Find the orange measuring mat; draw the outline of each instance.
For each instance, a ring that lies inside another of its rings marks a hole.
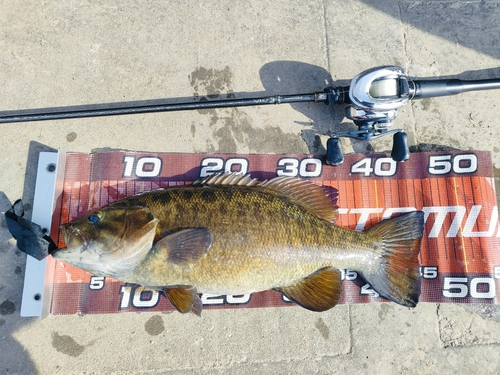
[[[197,179],[214,173],[229,172],[248,173],[260,180],[281,176],[294,176],[311,180],[318,184],[338,189],[339,218],[336,224],[351,229],[362,230],[394,215],[415,210],[422,210],[425,214],[425,229],[420,256],[422,284],[421,302],[499,303],[500,262],[498,213],[491,158],[488,152],[479,151],[416,153],[405,163],[396,163],[387,155],[346,155],[344,164],[336,167],[325,165],[322,156],[308,155],[268,155],[151,153],[114,151],[94,154],[69,153],[66,158],[61,210],[53,215],[53,227],[72,220],[90,210],[135,194],[156,189],[189,184]],[[110,313],[146,310],[165,311],[174,309],[161,293],[107,278],[96,277],[58,260],[54,265],[53,291],[50,312],[56,314]],[[294,305],[276,292],[268,291],[247,295],[232,296],[216,295],[201,295],[204,309],[285,306]],[[343,289],[340,303],[365,303],[383,300],[356,272],[342,269]],[[60,233],[58,246],[64,246]]]

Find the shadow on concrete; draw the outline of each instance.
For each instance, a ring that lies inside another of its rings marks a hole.
[[[398,1],[398,5],[392,1],[380,1],[362,0],[368,7],[376,9],[385,13],[397,20],[428,33],[495,58],[500,58],[500,50],[498,46],[498,38],[494,37],[500,34],[500,18],[498,17],[500,6],[499,2],[458,2],[435,1],[431,2],[411,1]]]
[[[29,355],[24,348],[14,337],[14,333],[25,325],[30,324],[33,318],[24,318],[20,317],[20,311],[26,260],[26,255],[17,249],[8,230],[3,213],[10,208],[11,203],[4,193],[0,191],[0,303],[0,336],[1,340],[0,355],[0,373],[5,374],[14,373],[25,374],[36,373],[36,368]]]
[[[0,373],[13,373],[26,374],[37,373],[36,368],[29,355],[14,337],[14,333],[37,318],[24,318],[20,316],[20,312],[26,265],[26,255],[18,249],[7,227],[3,213],[9,209],[14,201],[19,197],[8,198],[4,193],[0,191],[0,324],[0,336],[1,340],[0,359]],[[24,178],[23,199],[26,218],[31,219],[39,153],[46,151],[51,152],[55,150],[32,140],[29,148],[25,174]]]
[[[259,74],[267,95],[305,94],[315,92],[322,92],[327,86],[348,86],[351,78],[341,81],[333,82],[330,72],[323,68],[315,65],[294,61],[275,61],[266,64],[261,68]],[[326,151],[320,139],[319,135],[328,135],[335,132],[342,132],[354,125],[342,124],[345,106],[327,106],[321,103],[297,103],[291,104],[292,108],[305,115],[311,121],[299,123],[305,127],[301,134],[311,154],[325,154]]]

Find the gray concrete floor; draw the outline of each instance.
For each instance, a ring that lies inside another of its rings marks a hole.
[[[217,0],[204,3],[192,0],[152,2],[122,1],[0,1],[0,110],[22,109],[214,95],[244,97],[254,94],[288,94],[321,90],[328,84],[341,84],[367,68],[388,64],[401,65],[411,76],[426,77],[457,75],[463,79],[500,77],[500,1],[487,1],[233,1]],[[178,314],[133,313],[99,316],[51,316],[43,320],[19,318],[25,259],[9,236],[2,215],[0,233],[0,373],[80,374],[199,373],[381,373],[385,374],[446,373],[497,374],[500,367],[500,321],[497,307],[423,304],[412,310],[392,304],[343,305],[319,315],[297,308],[205,311],[202,319]],[[34,159],[39,150],[48,148],[83,152],[111,148],[166,152],[323,153],[327,133],[350,127],[342,112],[318,105],[297,104],[266,107],[155,114],[0,125],[0,212],[16,199],[28,195],[33,184]],[[495,168],[500,168],[499,133],[495,123],[500,115],[500,90],[418,101],[401,109],[395,125],[406,128],[412,146],[491,150]],[[389,139],[368,144],[363,142],[344,143],[345,153],[389,150]]]

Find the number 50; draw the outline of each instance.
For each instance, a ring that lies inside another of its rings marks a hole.
[[[496,297],[496,291],[494,279],[490,277],[479,277],[473,278],[469,281],[467,277],[444,277],[443,282],[443,288],[442,293],[445,298],[465,298],[470,293],[471,298],[484,298],[491,299]],[[485,286],[487,286],[487,291],[485,287]]]
[[[478,163],[476,154],[461,154],[455,155],[452,159],[452,155],[446,154],[444,155],[431,155],[429,158],[429,162],[428,173],[435,175],[444,175],[453,172],[459,174],[472,173],[477,171]]]

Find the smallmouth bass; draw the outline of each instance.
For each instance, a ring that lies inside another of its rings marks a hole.
[[[224,174],[210,177],[187,186],[157,190],[126,198],[89,212],[69,223],[60,227],[67,247],[52,254],[56,259],[64,260],[97,276],[104,276],[162,291],[179,312],[201,314],[202,304],[196,293],[239,295],[272,289],[282,293],[303,307],[315,311],[325,311],[337,305],[342,290],[340,269],[351,269],[356,271],[382,296],[404,306],[416,307],[420,292],[420,281],[418,257],[424,225],[423,212],[415,211],[382,222],[361,232],[334,226],[338,211],[322,187],[307,181],[289,177],[278,177],[261,183],[247,175]]]

